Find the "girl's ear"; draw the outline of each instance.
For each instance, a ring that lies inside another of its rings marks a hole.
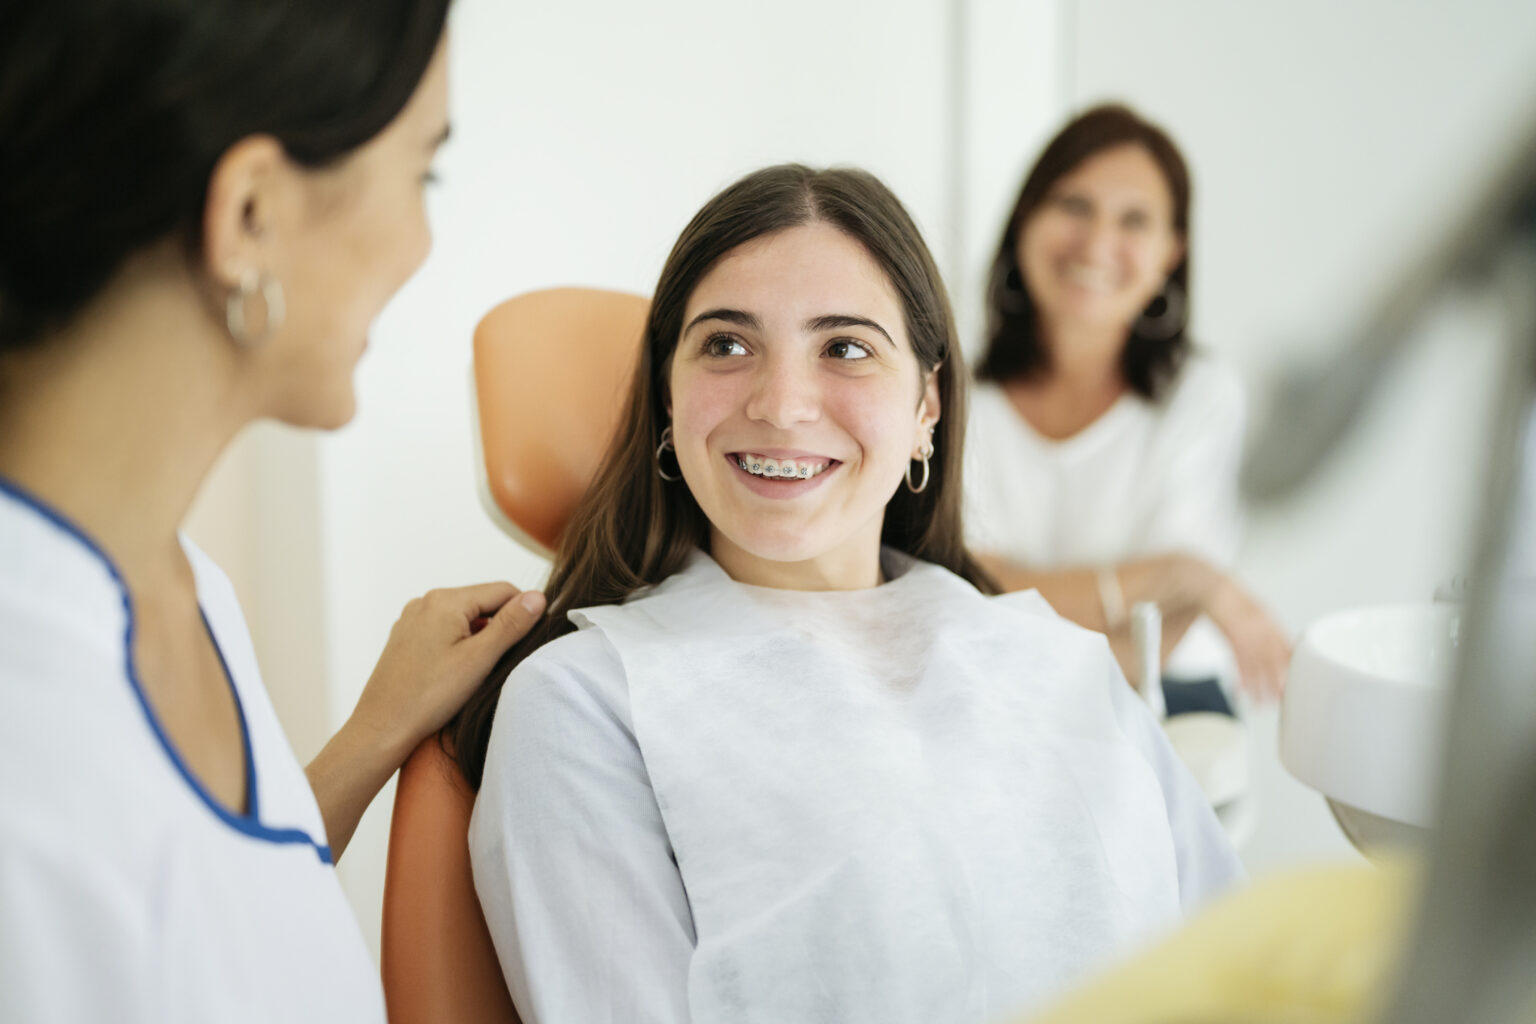
[[[924,385],[922,397],[917,411],[916,430],[913,450],[917,452],[931,448],[932,431],[941,417],[941,403],[938,378],[940,367],[936,366],[933,370],[929,371]]]

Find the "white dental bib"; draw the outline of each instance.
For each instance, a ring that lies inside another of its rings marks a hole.
[[[882,559],[891,583],[854,592],[777,591],[737,584],[701,552],[677,575],[626,603],[572,612],[584,632],[600,631],[623,668],[613,713],[632,729],[693,923],[684,1002],[693,1021],[986,1022],[1015,1015],[1180,917],[1182,908],[1241,875],[1214,817],[1116,668],[1103,637],[1058,620],[1035,594],[987,598],[944,569],[887,551]],[[534,884],[517,844],[538,843],[543,815],[491,797],[517,817],[498,824],[512,882],[503,908],[496,883],[480,887],[504,959],[509,951],[502,914],[512,915],[525,952],[543,928],[529,916],[562,912],[557,882],[524,895],[516,880]],[[526,1020],[647,1019],[628,995],[618,1003],[539,997],[553,970],[543,961],[525,975],[508,968]],[[509,687],[567,640],[571,651],[598,639],[580,634],[545,648],[518,668]],[[485,842],[476,842],[476,883],[485,872]],[[626,856],[622,836],[592,836],[615,845],[613,857]],[[482,805],[498,766],[494,739]]]

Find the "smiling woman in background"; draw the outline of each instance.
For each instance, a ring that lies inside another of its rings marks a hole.
[[[1288,642],[1268,614],[1227,571],[1236,552],[1240,522],[1237,483],[1246,408],[1240,382],[1228,368],[1193,348],[1188,337],[1190,181],[1184,160],[1168,135],[1123,106],[1090,108],[1059,131],[1027,175],[995,256],[988,296],[988,341],[978,372],[968,451],[967,527],[984,564],[1006,590],[1038,589],[1061,615],[1107,634],[1127,674],[1135,672],[1128,613],[1136,602],[1154,601],[1162,611],[1167,675],[1202,681],[1221,674],[1227,658],[1212,622],[1230,645],[1244,686],[1257,697],[1278,694],[1289,657]]]
[[[837,1021],[843,1024],[1005,1019],[1104,962],[1242,875],[1210,807],[1116,667],[1103,637],[1057,618],[1033,595],[984,596],[993,588],[963,544],[960,503],[966,379],[946,295],[928,250],[898,199],[866,172],[783,165],[749,175],[708,202],[681,234],[659,278],[621,428],[562,538],[548,588],[552,611],[467,704],[453,738],[467,777],[478,787],[470,838],[475,882],[516,1006],[526,1022]]]
[[[38,1022],[383,1021],[380,981],[332,867],[369,802],[418,741],[441,726],[543,605],[503,583],[433,593],[405,609],[351,717],[305,772],[287,745],[260,678],[231,584],[177,529],[220,451],[250,422],[266,417],[299,427],[338,428],[354,415],[353,374],[374,317],[425,258],[431,241],[422,198],[434,152],[447,134],[446,0],[182,0],[8,0],[0,9],[0,1020]]]

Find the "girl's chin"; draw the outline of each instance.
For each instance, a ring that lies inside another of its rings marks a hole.
[[[796,530],[796,524],[728,523],[724,530],[712,522],[712,547],[739,555],[770,562],[798,562],[814,559],[835,545],[829,543],[818,543],[808,536],[802,522]]]

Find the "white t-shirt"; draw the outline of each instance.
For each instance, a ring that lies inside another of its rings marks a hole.
[[[1227,366],[1199,353],[1190,356],[1169,393],[1157,404],[1128,392],[1091,424],[1066,440],[1044,438],[1019,414],[1001,387],[984,383],[973,390],[966,444],[965,493],[967,541],[974,550],[995,554],[1035,569],[1106,566],[1142,556],[1179,551],[1202,557],[1219,567],[1229,567],[1236,555],[1241,523],[1238,485],[1246,410],[1241,380]],[[1192,628],[1168,664],[1169,674],[1226,674],[1231,656],[1215,627],[1202,619]]]
[[[811,593],[741,586],[701,552],[681,572],[626,603],[571,613],[580,630],[539,649],[510,676],[498,707],[469,837],[476,887],[517,1008],[527,1024],[836,1021],[840,1024],[1007,1020],[1178,921],[1183,912],[1241,878],[1241,868],[1208,804],[1116,667],[1103,637],[1059,620],[1033,593],[990,599],[944,569],[886,552],[888,583],[867,591]]]
[[[335,875],[318,807],[265,693],[235,593],[221,571],[189,542],[183,542],[196,575],[199,601],[238,700],[247,744],[248,814],[237,814],[217,804],[186,769],[143,697],[130,653],[133,622],[119,573],[97,546],[57,513],[0,479],[0,1021],[132,1024],[385,1020],[379,977]]]

